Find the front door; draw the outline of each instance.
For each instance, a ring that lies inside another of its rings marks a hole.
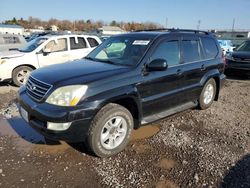
[[[144,74],[143,82],[137,85],[138,90],[140,94],[142,101],[143,117],[148,116],[152,114],[166,110],[179,104],[178,98],[181,91],[179,84],[183,77],[180,62],[180,50],[179,39],[171,37],[171,41],[166,39],[159,42],[151,56],[150,61],[157,59],[165,59],[168,64],[168,68],[164,71],[152,71],[145,75]]]
[[[69,54],[67,42],[67,38],[62,38],[58,39],[49,41],[41,51],[42,52],[37,54],[39,65],[41,67],[42,67],[55,64],[62,63],[69,61]]]

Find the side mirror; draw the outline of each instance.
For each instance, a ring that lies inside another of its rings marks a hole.
[[[46,48],[42,50],[43,55],[46,56],[50,53],[51,53],[51,50],[47,48]]]
[[[164,59],[156,59],[152,61],[147,65],[147,69],[150,71],[163,71],[167,69],[168,67],[167,61]]]

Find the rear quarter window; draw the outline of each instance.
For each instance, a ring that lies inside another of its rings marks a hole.
[[[91,47],[95,47],[99,45],[99,43],[93,38],[88,37],[87,39]]]
[[[214,39],[208,38],[201,38],[201,40],[205,54],[205,56],[207,59],[214,58],[216,57],[218,53],[218,49]]]

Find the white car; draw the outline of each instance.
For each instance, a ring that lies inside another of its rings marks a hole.
[[[218,40],[219,43],[223,51],[224,56],[227,52],[233,52],[233,51],[235,47],[233,45],[231,40]]]
[[[39,37],[29,42],[27,46],[21,50],[16,51],[12,51],[0,52],[0,82],[8,81],[12,81],[18,86],[24,85],[31,71],[38,68],[50,65],[67,62],[83,58],[97,46],[102,42],[98,37],[94,36],[84,35],[47,35],[45,36]]]

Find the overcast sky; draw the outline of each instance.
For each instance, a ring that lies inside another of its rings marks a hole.
[[[75,20],[87,19],[98,20],[102,20],[105,22],[109,22],[113,20],[121,21],[125,21],[148,22],[146,21],[156,22],[165,26],[172,27],[196,29],[199,19],[200,21],[200,29],[231,29],[233,21],[235,17],[235,29],[250,29],[250,0],[121,0],[123,1],[115,0],[51,0],[0,0],[0,22],[15,17],[18,19],[22,17],[26,20],[30,16],[39,18],[43,20],[47,20],[51,18]]]

